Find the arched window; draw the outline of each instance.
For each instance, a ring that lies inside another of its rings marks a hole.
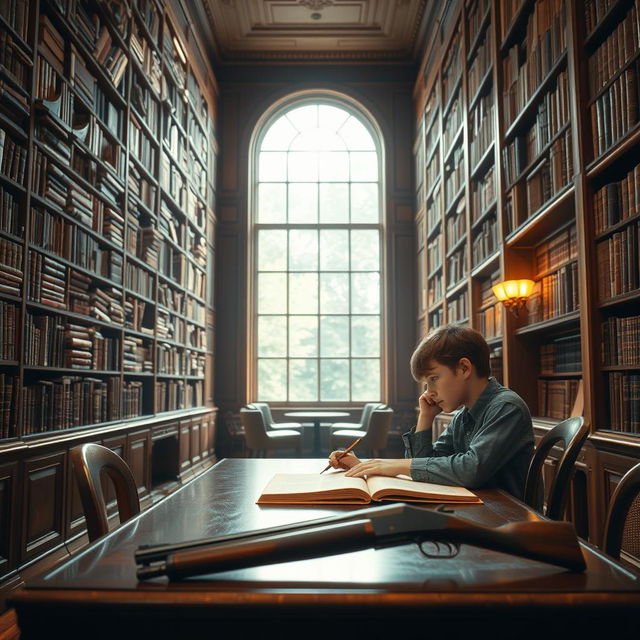
[[[279,403],[343,403],[381,400],[382,312],[382,157],[380,139],[370,121],[351,104],[333,99],[306,97],[277,110],[264,123],[256,137],[252,191],[253,276],[252,285],[252,398]]]

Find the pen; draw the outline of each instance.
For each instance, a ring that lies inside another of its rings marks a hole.
[[[360,441],[361,437],[354,442],[346,449],[337,456],[337,460],[339,460],[352,450]],[[331,468],[331,464],[329,464],[319,473],[321,474],[323,473],[330,468]]]

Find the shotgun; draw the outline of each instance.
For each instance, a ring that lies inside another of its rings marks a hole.
[[[438,542],[473,545],[548,563],[578,572],[584,571],[586,567],[573,524],[568,522],[546,521],[532,521],[511,523],[496,527],[486,527],[452,515],[441,507],[434,511],[400,503],[358,512],[283,527],[209,539],[206,543],[171,551],[158,561],[138,568],[137,577],[142,580],[163,576],[175,580],[218,572],[315,558],[373,548],[378,549],[411,543]],[[157,547],[148,547],[136,553],[136,561],[144,561],[146,551],[155,552],[154,560],[158,560]]]

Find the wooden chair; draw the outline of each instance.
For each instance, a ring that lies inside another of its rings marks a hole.
[[[368,419],[368,425],[366,430],[354,429],[343,429],[332,432],[331,437],[331,445],[333,450],[342,447],[346,447],[353,443],[356,439],[361,438],[361,442],[356,447],[357,450],[364,450],[372,453],[373,457],[380,457],[383,453],[386,447],[387,439],[393,413],[393,408],[381,406],[372,410]]]
[[[555,476],[550,488],[548,501],[545,515],[554,520],[563,520],[567,496],[575,462],[582,446],[588,435],[588,427],[581,416],[576,416],[564,420],[550,430],[539,443],[530,464],[527,475],[524,496],[524,502],[543,513],[543,491],[541,491],[542,469],[546,458],[552,447],[562,440],[565,445],[564,452],[559,462]]]
[[[300,431],[285,429],[280,429],[268,430],[262,413],[258,408],[254,408],[247,406],[240,409],[240,416],[245,432],[246,446],[253,452],[256,457],[265,456],[267,451],[277,449],[284,449],[291,448],[295,449],[298,456],[302,454],[302,435]]]
[[[358,423],[352,422],[336,422],[331,425],[332,431],[348,429],[354,429],[364,431],[368,430],[369,419],[372,411],[376,408],[386,406],[378,402],[371,402],[365,404],[363,407],[360,420]]]
[[[630,469],[623,477],[617,486],[612,497],[606,521],[603,543],[603,548],[606,553],[619,560],[626,526],[627,534],[631,534],[632,545],[631,554],[640,558],[640,517],[634,518],[627,523],[628,516],[636,499],[640,494],[640,462]],[[640,503],[636,506],[640,510]]]
[[[93,443],[87,443],[70,449],[71,459],[73,463],[74,471],[86,519],[89,538],[92,541],[107,533],[109,529],[106,507],[101,482],[101,476],[104,471],[113,482],[115,489],[119,514],[121,524],[140,512],[140,507],[136,484],[130,469],[121,457],[111,450],[103,446]]]
[[[260,410],[263,416],[267,430],[276,429],[288,429],[288,430],[301,428],[303,424],[296,422],[286,422],[278,423],[274,422],[273,417],[271,413],[269,404],[264,402],[254,402],[247,405],[248,409],[254,407]]]

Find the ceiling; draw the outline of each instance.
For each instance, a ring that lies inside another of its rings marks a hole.
[[[427,0],[202,0],[195,3],[188,3],[195,22],[201,28],[206,41],[212,44],[212,54],[220,64],[256,62],[321,62],[414,63],[418,57]]]

